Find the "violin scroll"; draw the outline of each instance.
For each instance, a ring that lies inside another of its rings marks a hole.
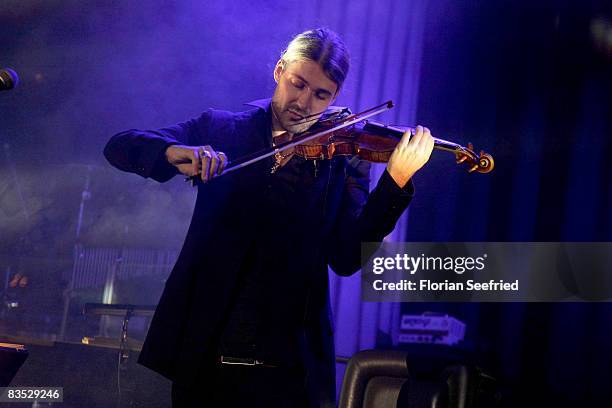
[[[481,150],[479,154],[476,154],[472,143],[468,143],[468,147],[462,147],[455,151],[457,161],[457,164],[467,163],[468,167],[468,172],[471,173],[475,171],[483,174],[491,172],[494,167],[494,161],[491,155]]]

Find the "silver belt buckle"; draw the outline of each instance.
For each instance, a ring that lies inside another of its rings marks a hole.
[[[239,365],[252,366],[259,365],[263,365],[263,362],[259,360],[252,358],[241,358],[235,357],[221,356],[220,359],[220,364]]]

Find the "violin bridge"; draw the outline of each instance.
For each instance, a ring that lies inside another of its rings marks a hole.
[[[326,158],[325,155],[322,151],[321,154],[321,160],[327,159],[331,160],[331,158],[333,158],[336,148],[336,146],[334,142],[330,142],[326,147]]]

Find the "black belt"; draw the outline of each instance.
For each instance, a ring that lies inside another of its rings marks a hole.
[[[234,365],[251,366],[274,367],[280,367],[276,364],[272,364],[255,358],[243,357],[222,356],[219,356],[217,362],[224,365]]]

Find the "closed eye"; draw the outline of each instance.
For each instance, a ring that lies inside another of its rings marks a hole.
[[[330,96],[327,92],[318,92],[317,91],[316,96],[319,100],[325,101],[323,100],[328,100]]]
[[[305,86],[305,84],[301,82],[297,81],[290,81],[290,82],[295,88],[299,89],[303,89]]]

